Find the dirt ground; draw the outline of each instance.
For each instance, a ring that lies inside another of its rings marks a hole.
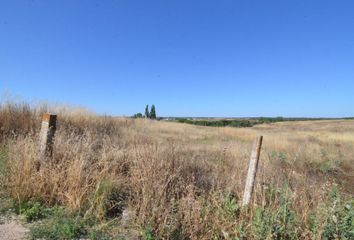
[[[0,216],[0,239],[13,240],[19,240],[26,239],[26,238],[28,234],[29,230],[19,223],[19,220],[12,217],[4,217]]]

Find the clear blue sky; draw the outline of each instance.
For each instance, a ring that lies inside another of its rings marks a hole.
[[[42,100],[86,106],[100,113],[126,115],[144,111],[145,104],[155,104],[159,116],[284,116],[331,117],[354,116],[354,0],[285,1],[243,0],[158,0],[108,0],[93,1],[63,0],[58,1],[42,0],[23,1],[13,0],[1,0],[0,5],[0,92],[7,91],[26,100]]]

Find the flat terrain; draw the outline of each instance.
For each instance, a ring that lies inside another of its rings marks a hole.
[[[340,186],[344,186],[342,190],[354,194],[354,170],[352,166],[354,162],[354,120],[319,120],[317,121],[306,121],[284,122],[257,125],[251,128],[215,127],[198,127],[185,124],[169,123],[150,123],[145,127],[143,121],[137,125],[143,124],[142,128],[149,129],[151,135],[160,138],[160,140],[173,140],[189,148],[203,151],[219,151],[226,155],[233,156],[234,160],[228,159],[243,165],[248,162],[250,152],[252,147],[252,143],[258,135],[264,135],[263,149],[260,164],[272,166],[274,154],[280,154],[285,163],[291,165],[294,171],[299,170],[303,171],[302,166],[313,172],[311,174],[307,173],[309,177],[319,175],[325,179],[335,179]]]
[[[16,111],[3,109],[0,115],[3,144],[2,177],[5,195],[18,203],[14,208],[29,221],[41,220],[31,232],[32,237],[54,239],[55,235],[64,238],[88,237],[94,239],[106,237],[125,239],[141,238],[146,239],[315,239],[354,238],[354,223],[349,219],[354,219],[354,120],[333,120],[284,122],[257,125],[251,128],[207,127],[153,120],[100,117],[84,112],[60,112],[58,116],[58,127],[54,143],[53,158],[44,160],[38,156],[38,133],[40,126],[40,111],[29,110],[22,124],[11,124],[20,117],[15,115]],[[250,208],[246,210],[240,207],[247,169],[253,142],[258,135],[264,135],[264,140],[254,194]],[[38,160],[41,164],[40,171],[35,171]],[[23,116],[23,110],[17,109],[19,116]]]

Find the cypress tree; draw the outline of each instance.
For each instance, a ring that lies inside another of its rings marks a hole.
[[[151,107],[150,116],[151,119],[156,119],[156,113],[155,106],[154,103]]]
[[[146,118],[150,118],[149,107],[150,106],[146,105],[145,112],[145,116]]]

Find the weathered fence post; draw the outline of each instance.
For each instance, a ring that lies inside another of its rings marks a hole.
[[[259,159],[260,155],[263,138],[263,136],[259,136],[256,140],[253,147],[249,164],[248,172],[244,191],[242,206],[246,206],[249,204],[253,190],[254,186],[254,183],[258,166]]]
[[[57,115],[48,114],[44,114],[42,118],[42,122],[40,136],[40,156],[45,158],[46,157],[50,157],[52,156],[53,148],[53,140],[56,128],[56,125]]]

